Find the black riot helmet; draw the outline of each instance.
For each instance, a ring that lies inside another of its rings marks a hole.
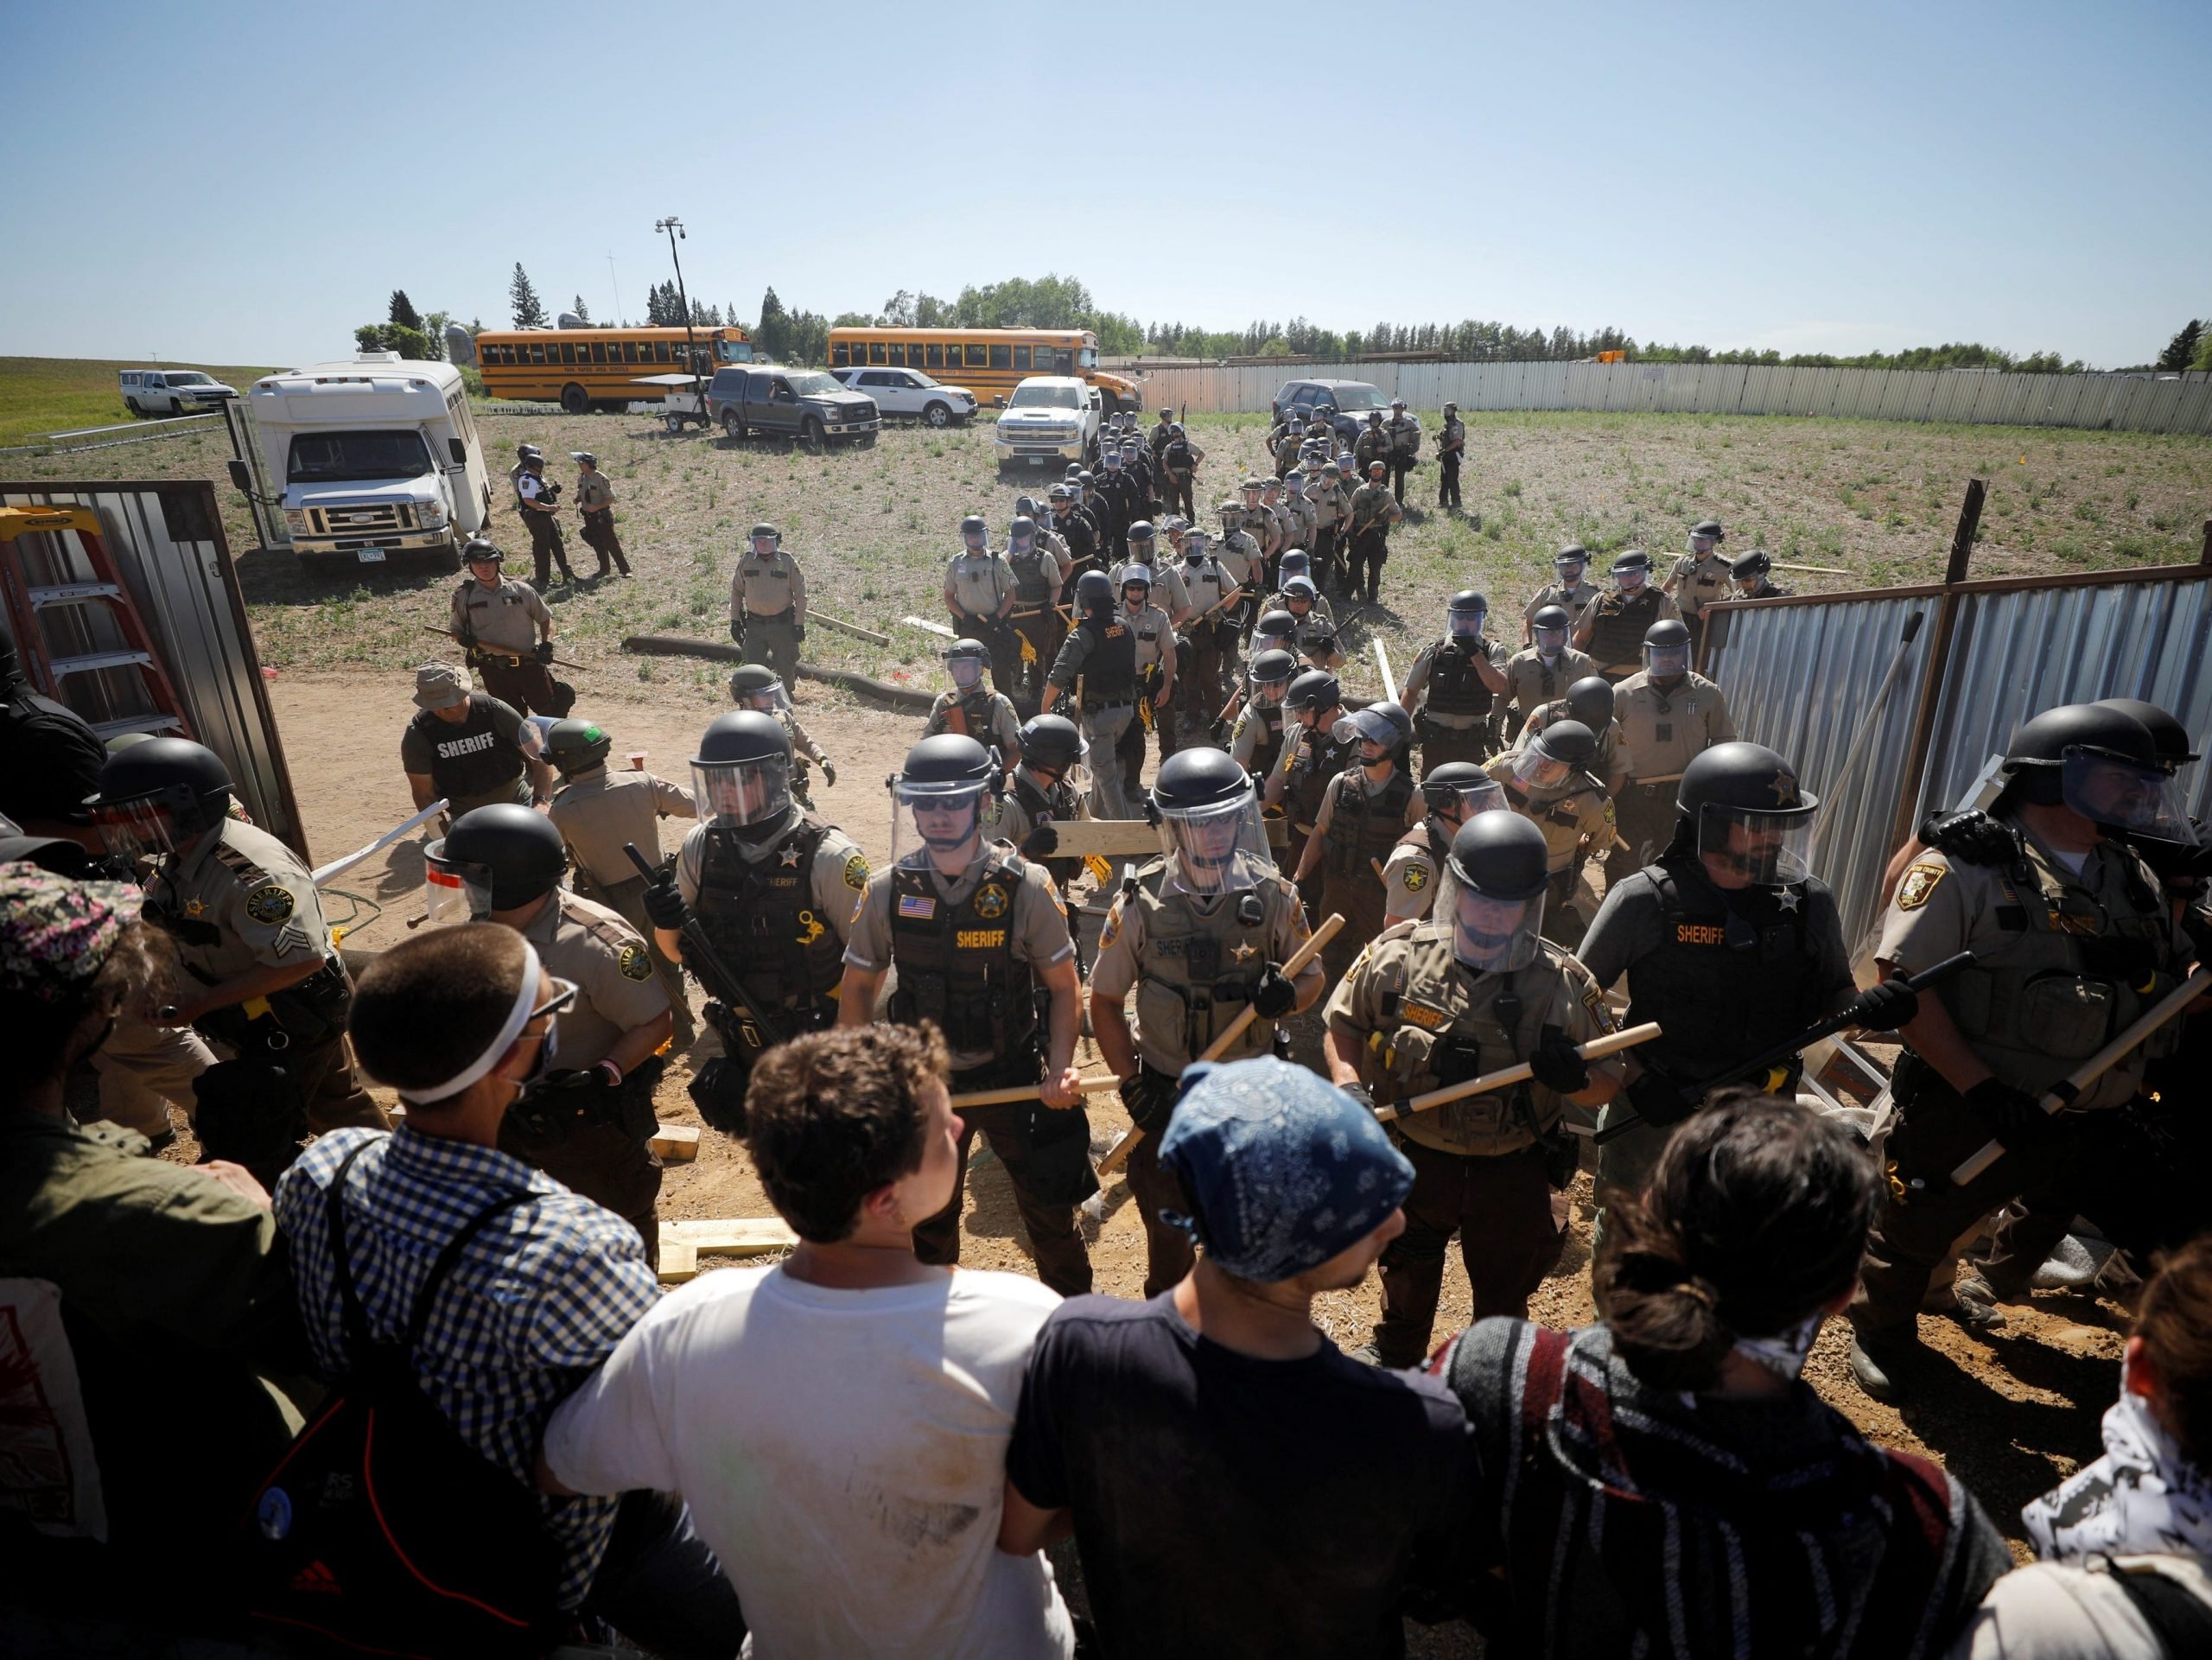
[[[938,860],[955,860],[971,855],[980,843],[982,798],[999,781],[1000,769],[992,752],[971,737],[948,732],[924,739],[909,749],[900,771],[890,779],[894,805],[893,849],[894,863],[920,855]]]
[[[546,816],[518,804],[503,803],[474,809],[454,820],[447,836],[424,849],[431,921],[439,922],[468,920],[524,906],[554,890],[567,869],[567,850],[559,830]]]
[[[1766,575],[1772,569],[1772,561],[1764,550],[1754,550],[1739,556],[1731,562],[1732,578],[1739,582],[1750,582]]]
[[[982,641],[970,638],[962,638],[956,640],[941,653],[957,687],[964,691],[980,685],[988,660],[988,650]]]
[[[1485,596],[1477,590],[1466,589],[1454,594],[1447,603],[1447,630],[1455,638],[1476,638],[1481,634],[1487,615],[1488,606]]]
[[[2069,704],[2043,711],[2016,728],[2004,759],[2005,770],[2014,772],[2025,767],[2054,768],[2062,766],[2069,750],[2087,749],[2145,766],[2156,766],[2159,760],[2156,743],[2148,728],[2130,711],[2107,702]]]
[[[1255,653],[1248,668],[1248,679],[1251,703],[1255,708],[1268,709],[1281,707],[1287,699],[1288,686],[1298,671],[1297,659],[1287,650],[1270,649]]]
[[[1084,572],[1078,577],[1076,591],[1077,608],[1085,617],[1103,618],[1110,616],[1116,605],[1115,587],[1106,572],[1092,570]]]
[[[1729,887],[1784,887],[1809,876],[1809,843],[1819,798],[1801,790],[1795,769],[1781,754],[1758,743],[1733,741],[1709,747],[1689,762],[1678,785],[1677,806],[1681,817],[1675,845],[1697,852],[1719,885]]]
[[[1225,751],[1205,745],[1179,750],[1160,764],[1151,795],[1154,805],[1164,811],[1199,809],[1226,805],[1243,799],[1252,786],[1246,770]]]
[[[923,739],[910,748],[897,779],[900,792],[981,789],[995,782],[997,768],[987,749],[973,737],[948,733]]]
[[[1477,974],[1514,971],[1535,961],[1541,949],[1539,941],[1548,879],[1548,855],[1542,831],[1533,821],[1514,811],[1476,811],[1467,817],[1453,836],[1446,862],[1450,881],[1441,885],[1434,906],[1434,918],[1451,925],[1454,958]]]
[[[203,745],[177,737],[156,737],[111,753],[99,770],[97,791],[85,804],[111,853],[156,855],[174,852],[225,820],[235,786],[222,759]]]
[[[1538,608],[1530,620],[1535,647],[1541,655],[1557,655],[1566,649],[1573,620],[1565,607],[1554,604],[1548,604]],[[1547,641],[1547,633],[1554,637]]]
[[[1162,882],[1198,895],[1217,895],[1249,887],[1274,872],[1253,781],[1238,762],[1219,748],[1202,746],[1181,750],[1161,763],[1149,800],[1160,831],[1165,861]]]
[[[1422,778],[1421,787],[1425,804],[1433,811],[1443,811],[1458,807],[1467,796],[1483,791],[1484,785],[1494,791],[1498,787],[1482,767],[1471,762],[1446,762],[1429,769]]]
[[[1325,671],[1312,670],[1296,676],[1291,682],[1286,696],[1286,706],[1294,711],[1311,709],[1320,715],[1336,707],[1341,703],[1341,687],[1338,676]]]
[[[1082,754],[1083,741],[1077,727],[1066,717],[1053,714],[1039,714],[1020,729],[1020,746],[1023,763],[1033,772],[1050,772],[1063,777],[1077,764]]]
[[[705,730],[691,764],[701,822],[714,829],[734,830],[747,841],[761,840],[780,830],[791,804],[789,785],[792,759],[791,739],[774,715],[756,709],[741,709],[719,716]]]
[[[968,514],[962,518],[959,528],[963,544],[969,551],[980,553],[986,550],[988,537],[987,523],[981,514]]]
[[[1127,538],[1132,544],[1141,543],[1149,544],[1154,542],[1156,531],[1152,521],[1141,519],[1131,523],[1126,532]],[[1136,557],[1134,547],[1131,554]]]
[[[1644,670],[1652,681],[1669,685],[1687,676],[1690,670],[1691,640],[1687,623],[1669,618],[1655,623],[1646,632],[1641,650]]]
[[[2135,718],[2151,733],[2162,765],[2170,772],[2177,772],[2180,767],[2199,760],[2199,754],[2194,751],[2191,735],[2179,720],[2159,706],[2140,699],[2117,697],[2099,700],[2100,706],[2118,709]]]
[[[2016,729],[2005,760],[2008,795],[2017,789],[2027,802],[2043,805],[2064,805],[2093,824],[2185,847],[2196,845],[2195,835],[2152,730],[2128,711],[2105,703],[2063,705],[2037,716]]]
[[[1009,529],[1009,547],[1014,551],[1026,551],[1033,544],[1036,529],[1033,503],[1032,507],[1017,513],[1011,522]]]
[[[1596,753],[1596,739],[1591,728],[1576,719],[1565,719],[1552,722],[1535,735],[1531,747],[1553,760],[1563,762],[1573,767],[1585,766]]]
[[[1615,697],[1613,685],[1602,677],[1593,675],[1580,679],[1569,686],[1565,699],[1569,715],[1595,733],[1603,731],[1614,718]]]
[[[612,747],[612,736],[595,723],[575,718],[564,718],[554,722],[548,735],[546,747],[548,757],[563,774],[571,775],[603,765]]]
[[[1457,831],[1450,846],[1448,860],[1453,876],[1465,888],[1487,899],[1524,901],[1543,894],[1548,881],[1548,855],[1542,832],[1533,821],[1516,812],[1477,814]]]

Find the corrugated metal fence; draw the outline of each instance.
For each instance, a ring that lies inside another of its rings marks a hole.
[[[1309,377],[1365,380],[1418,410],[1435,410],[1452,400],[1464,411],[1567,410],[1780,415],[2212,434],[2212,374],[2164,380],[2109,374],[2025,374],[1703,364],[1618,364],[1537,361],[1163,367],[1143,372],[1146,406],[1201,412],[1266,411],[1286,380]]]
[[[1826,807],[1814,868],[1835,889],[1847,941],[1856,946],[1874,926],[1887,900],[1881,881],[1889,859],[1928,810],[1961,804],[2020,722],[2053,706],[2110,696],[2141,697],[2172,712],[2192,733],[2212,732],[2212,676],[2203,663],[2212,632],[2212,569],[2198,565],[2039,579],[2016,579],[1720,606],[1707,614],[1727,620],[1710,631],[1702,666],[1726,688],[1741,734],[1789,755]],[[1830,797],[1885,672],[1899,652],[1905,619],[1916,610],[1927,618],[1841,791]],[[2212,766],[2196,766],[2185,778],[2192,814],[2212,817]]]
[[[84,504],[99,512],[106,547],[183,704],[193,737],[216,752],[226,763],[254,821],[305,855],[307,849],[289,774],[220,520],[213,487],[207,482],[44,481],[0,484],[0,503],[13,506]],[[89,581],[90,570],[78,563],[61,580]]]

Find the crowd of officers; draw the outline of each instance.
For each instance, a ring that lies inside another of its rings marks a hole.
[[[951,684],[893,779],[893,859],[881,869],[810,803],[804,766],[836,770],[791,714],[788,677],[804,626],[804,582],[772,525],[755,526],[732,592],[734,630],[782,663],[747,663],[692,758],[690,788],[610,763],[613,736],[586,719],[532,720],[551,623],[487,548],[454,599],[454,633],[517,703],[475,689],[465,665],[425,665],[402,754],[418,805],[450,804],[426,855],[429,920],[488,919],[523,932],[563,990],[561,1051],[511,1113],[500,1145],[632,1220],[656,1250],[652,1091],[670,1047],[696,1036],[684,976],[698,981],[718,1053],[696,1069],[691,1094],[710,1126],[742,1130],[747,1078],[761,1053],[799,1033],[888,1018],[944,1033],[966,1142],[980,1133],[1005,1166],[1043,1282],[1070,1296],[1091,1285],[1077,1207],[1098,1189],[1076,1048],[1086,1021],[1137,1132],[1128,1173],[1147,1234],[1147,1294],[1179,1280],[1192,1257],[1174,1180],[1153,1154],[1192,1061],[1289,1053],[1291,1017],[1319,1008],[1326,1075],[1380,1112],[1417,1172],[1403,1234],[1385,1250],[1372,1359],[1408,1366],[1425,1352],[1455,1233],[1480,1317],[1522,1314],[1564,1240],[1555,1203],[1595,1133],[1599,1212],[1641,1187],[1672,1128],[1724,1084],[1793,1094],[1812,1037],[1847,1027],[1901,1034],[1885,1197],[1852,1318],[1854,1376],[1883,1399],[1910,1392],[1932,1368],[1916,1318],[1961,1238],[2012,1205],[1985,1258],[1957,1277],[1960,1317],[1993,1326],[2077,1212],[2145,1255],[2212,1220],[2196,1185],[2199,1040],[2171,1022],[2078,1086],[2068,1078],[2185,979],[2202,951],[2207,855],[2177,801],[2194,741],[2164,711],[2122,700],[2050,709],[2018,728],[1986,807],[1932,817],[1893,865],[1871,990],[1857,987],[1834,901],[1807,856],[1816,803],[1784,755],[1738,739],[1722,689],[1691,667],[1706,605],[1769,588],[1764,569],[1720,558],[1721,526],[1704,521],[1664,582],[1630,550],[1599,588],[1583,548],[1565,547],[1510,644],[1479,592],[1455,593],[1395,697],[1351,708],[1305,519],[1255,488],[1222,508],[1223,534],[1084,506],[1094,493],[1128,506],[1178,473],[1181,429],[1163,420],[1157,474],[1135,437],[1108,452],[1107,478],[1055,487],[1047,517],[1023,500],[1004,554],[972,518],[946,576]],[[241,821],[223,763],[196,743],[160,737],[105,753],[81,813],[28,826],[130,864],[199,990],[187,1003],[121,1021],[100,1058],[104,1104],[125,1123],[169,1099],[193,1110],[203,1143],[270,1180],[306,1133],[379,1120],[340,1040],[351,988],[309,873],[281,842]],[[1160,850],[1100,881],[1096,957],[1084,968],[1061,827],[1088,818],[1151,821]],[[915,1231],[925,1261],[957,1260],[961,1198]],[[1526,1080],[1432,1106],[1423,1097],[1516,1065]],[[1662,1033],[1618,1056],[1580,1053],[1623,1022]],[[1964,951],[1973,961],[1928,992],[1904,982]],[[658,851],[665,817],[695,820],[672,860]],[[1986,1141],[2002,1151],[1969,1179],[1952,1174]],[[1586,917],[1583,875],[1605,870],[1604,902]],[[1161,755],[1149,790],[1139,777],[1147,735]]]

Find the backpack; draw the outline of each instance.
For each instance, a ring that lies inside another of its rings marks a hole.
[[[244,1606],[251,1619],[341,1652],[401,1656],[530,1656],[542,1654],[557,1639],[563,1619],[556,1605],[561,1557],[531,1491],[467,1443],[416,1383],[411,1363],[439,1292],[466,1245],[486,1224],[531,1195],[509,1193],[477,1213],[444,1247],[419,1290],[400,1343],[373,1343],[349,1267],[343,1198],[346,1176],[366,1141],[349,1150],[328,1187],[327,1228],[352,1368],[259,1488],[234,1537]]]

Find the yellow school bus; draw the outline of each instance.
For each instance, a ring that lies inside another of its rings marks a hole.
[[[849,327],[831,328],[829,334],[830,367],[899,366],[926,372],[947,383],[968,387],[982,403],[1001,402],[1021,380],[1033,375],[1075,376],[1100,389],[1108,405],[1131,411],[1142,407],[1136,382],[1097,368],[1098,342],[1095,333],[1084,330],[998,328],[880,328]]]
[[[598,328],[483,331],[474,343],[486,394],[496,398],[557,400],[570,414],[601,408],[619,411],[633,401],[658,401],[659,389],[638,386],[638,377],[684,370],[689,350],[693,372],[709,378],[720,366],[754,360],[748,334],[742,328],[696,326],[689,331],[681,327]]]

